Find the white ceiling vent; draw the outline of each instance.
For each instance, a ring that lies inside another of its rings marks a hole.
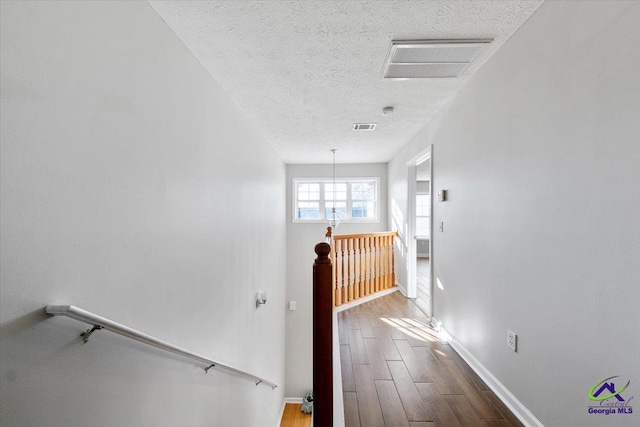
[[[459,77],[480,53],[484,47],[491,43],[492,39],[479,39],[475,40],[430,40],[408,41],[393,41],[390,50],[383,72],[383,79],[407,79],[428,78]]]
[[[353,126],[353,130],[356,131],[371,131],[375,130],[377,123],[354,123]]]

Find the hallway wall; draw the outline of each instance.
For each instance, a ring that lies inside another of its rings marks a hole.
[[[1,426],[274,426],[280,414],[284,388],[285,346],[285,260],[271,254],[285,254],[285,165],[199,63],[146,2],[2,2],[1,7],[1,269],[0,422]],[[42,309],[48,304],[72,304],[201,354],[249,371],[281,385],[276,389],[254,385],[253,380],[211,370],[205,375],[203,367],[109,332],[97,332],[83,345],[78,335],[88,325],[66,318],[49,318]],[[257,311],[254,296],[259,289],[268,290],[269,302]]]
[[[389,164],[390,204],[406,216],[406,162],[433,143],[434,192],[447,188],[449,201],[435,202],[434,221],[444,221],[444,233],[434,232],[435,273],[443,288],[435,287],[435,315],[455,338],[527,407],[545,426],[638,426],[638,410],[631,415],[589,415],[589,390],[598,382],[618,374],[619,388],[631,380],[625,399],[640,395],[640,369],[637,308],[640,303],[640,192],[638,188],[640,181],[640,48],[640,3],[612,1],[568,2],[545,2],[430,124]],[[518,333],[518,353],[506,347],[507,328]]]

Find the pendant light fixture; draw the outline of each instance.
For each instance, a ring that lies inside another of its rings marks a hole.
[[[334,230],[336,230],[340,224],[343,214],[336,209],[336,175],[335,168],[336,164],[335,157],[337,149],[331,149],[333,156],[333,174],[332,201],[332,205],[331,210],[327,218],[329,226]]]

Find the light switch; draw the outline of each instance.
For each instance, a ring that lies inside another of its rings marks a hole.
[[[296,309],[296,301],[290,301],[289,304],[289,310],[291,311],[295,311]]]
[[[441,189],[443,190],[438,191],[437,196],[437,200],[440,201],[446,201],[447,197],[447,190],[445,189]]]
[[[438,225],[439,231],[442,232],[444,231],[444,222],[442,221],[440,221]]]

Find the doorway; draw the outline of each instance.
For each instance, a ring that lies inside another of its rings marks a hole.
[[[430,227],[431,219],[431,159],[429,158],[416,166],[416,185],[415,206],[416,226],[414,232],[414,237],[416,241],[416,304],[427,316],[431,317],[431,303],[430,270],[430,251],[431,231]]]
[[[409,163],[408,184],[409,184],[408,205],[411,228],[412,240],[410,247],[409,257],[410,297],[415,298],[416,305],[430,318],[433,314],[432,265],[432,203],[432,156],[431,148]]]

